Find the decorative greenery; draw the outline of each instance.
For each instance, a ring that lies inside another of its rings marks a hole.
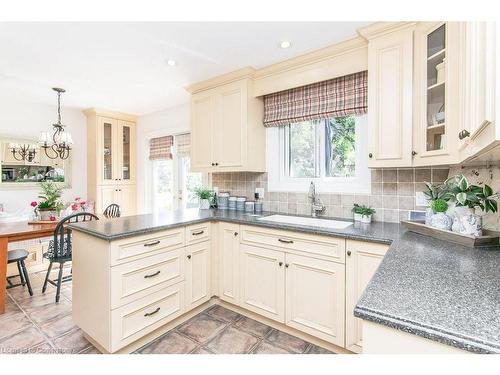
[[[363,209],[363,206],[361,206],[356,203],[355,202],[351,211],[352,212],[356,214],[361,214]]]
[[[364,205],[360,207],[360,211],[359,213],[363,216],[372,216],[376,211],[376,210],[370,207],[364,206]]]
[[[63,208],[63,204],[61,200],[62,193],[63,187],[61,187],[52,182],[41,182],[40,185],[42,192],[37,196],[42,200],[37,204],[36,210],[52,210],[59,211]]]
[[[213,196],[213,191],[206,187],[201,186],[194,188],[194,194],[200,199],[211,199]]]
[[[471,185],[464,175],[458,175],[450,178],[445,181],[446,191],[446,200],[454,200],[458,206],[464,206],[473,209],[478,207],[485,212],[498,212],[498,205],[496,200],[499,196],[493,193],[492,188],[486,184],[482,187],[477,185]]]
[[[449,198],[447,194],[446,186],[443,184],[434,184],[427,182],[425,182],[426,185],[428,190],[423,192],[429,201],[442,200],[449,200]]]
[[[432,201],[431,206],[432,209],[434,213],[445,213],[448,209],[448,203],[443,199],[436,199]]]

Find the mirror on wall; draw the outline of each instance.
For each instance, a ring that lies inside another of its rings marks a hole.
[[[59,158],[51,159],[45,154],[44,149],[39,146],[36,140],[32,139],[0,138],[1,186],[12,185],[27,185],[44,181],[51,181],[68,184],[68,171],[70,163],[69,159],[63,160]]]

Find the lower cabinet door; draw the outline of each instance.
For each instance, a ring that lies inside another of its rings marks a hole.
[[[346,263],[346,350],[347,349],[357,353],[362,353],[362,320],[353,316],[353,311],[364,290],[376,271],[388,249],[388,245],[367,242],[348,240],[346,246],[347,250]]]
[[[135,185],[117,185],[118,195],[117,200],[118,200],[120,207],[121,216],[128,216],[136,214],[136,201],[137,201]]]
[[[239,224],[225,223],[221,222],[218,224],[219,228],[218,236],[219,264],[219,295],[220,299],[233,304],[240,305],[240,234],[239,236],[240,228]]]
[[[247,309],[260,314],[271,319],[284,323],[285,317],[285,289],[284,252],[272,250],[241,244],[240,248],[241,250],[241,306]]]
[[[187,311],[198,306],[210,299],[210,253],[211,245],[210,241],[207,241],[188,246],[185,248],[186,264],[186,292],[185,297]]]
[[[344,346],[345,277],[345,268],[344,264],[296,255],[286,254],[286,325],[310,334],[339,346]]]

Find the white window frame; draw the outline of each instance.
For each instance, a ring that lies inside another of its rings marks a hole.
[[[268,191],[273,192],[308,192],[311,180],[315,183],[317,191],[321,193],[348,193],[367,194],[371,193],[371,175],[366,156],[368,127],[367,115],[356,116],[356,135],[355,146],[356,154],[355,159],[356,177],[329,177],[307,178],[294,178],[289,176],[286,170],[289,167],[286,161],[285,144],[285,134],[284,127],[274,127],[266,129],[267,134],[266,141],[268,179]],[[324,142],[319,142],[321,148],[316,151],[320,161],[319,167],[324,169]],[[324,128],[316,132],[324,140]]]

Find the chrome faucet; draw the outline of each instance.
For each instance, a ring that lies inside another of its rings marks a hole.
[[[312,217],[316,217],[319,213],[323,213],[326,209],[326,207],[316,193],[314,181],[311,181],[309,189],[308,199],[309,198],[311,202],[311,215]]]

